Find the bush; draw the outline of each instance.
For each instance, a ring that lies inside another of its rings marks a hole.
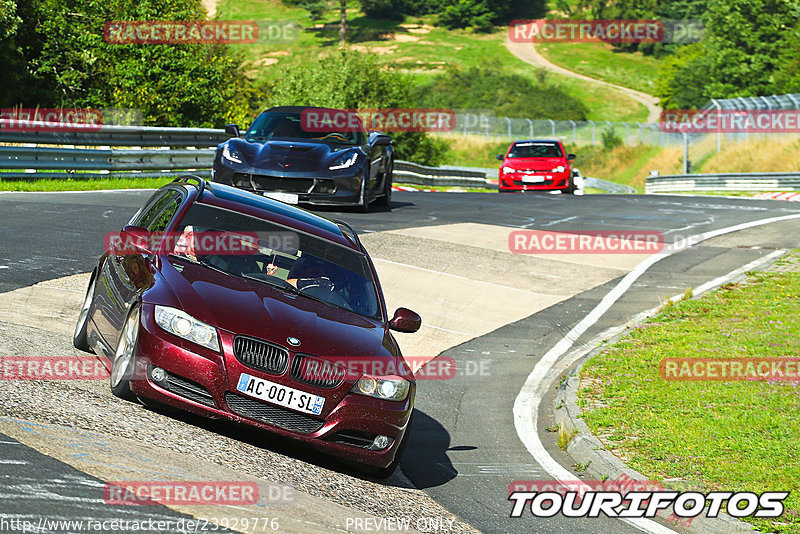
[[[617,147],[622,145],[623,141],[621,137],[617,134],[612,126],[606,130],[601,133],[601,139],[603,147],[607,150],[610,150]]]
[[[415,88],[412,92],[414,101],[419,107],[473,109],[490,109],[498,116],[522,118],[569,120],[585,120],[588,110],[582,102],[567,94],[560,88],[549,84],[547,75],[539,71],[535,82],[524,76],[509,73],[493,68],[483,68],[473,67],[468,69],[451,68],[446,72],[434,78],[432,82]]]
[[[348,109],[401,108],[411,107],[410,93],[411,79],[395,71],[383,69],[374,56],[344,49],[333,52],[319,60],[326,68],[319,68],[317,64],[287,70],[274,81],[262,87],[262,94],[267,95],[261,103],[265,107],[284,105],[304,105]],[[396,134],[391,132],[397,158],[410,160],[421,164],[434,165],[440,162],[447,150],[447,145],[424,133],[401,132]]]

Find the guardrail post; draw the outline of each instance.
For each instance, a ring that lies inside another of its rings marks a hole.
[[[551,124],[552,132],[552,137],[555,138],[556,136],[555,123],[552,119],[548,119],[548,120]]]
[[[689,174],[688,151],[688,133],[684,131],[683,134],[683,139],[684,143],[683,150],[683,174]]]
[[[534,138],[534,128],[533,121],[530,119],[526,119],[529,125],[530,139]]]
[[[572,120],[568,121],[570,122],[572,126],[573,140],[573,144],[577,144],[577,140],[576,123]]]
[[[590,120],[587,122],[591,123],[592,127],[592,144],[594,145],[596,142],[596,125],[594,121]]]
[[[639,138],[640,144],[643,144],[644,140],[643,139],[643,127],[642,123],[638,122],[635,123],[639,126]]]
[[[509,142],[513,140],[513,138],[511,128],[511,121],[509,117],[505,117],[507,124]]]

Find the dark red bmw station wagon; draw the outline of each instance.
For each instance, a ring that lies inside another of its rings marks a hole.
[[[382,477],[393,472],[406,442],[415,398],[415,382],[390,331],[415,332],[422,321],[413,311],[401,308],[389,319],[374,265],[353,229],[344,222],[325,219],[301,209],[218,183],[208,183],[196,177],[184,177],[158,190],[112,240],[93,273],[74,335],[74,346],[109,358],[111,371],[110,384],[114,395],[163,404],[213,418],[228,419],[287,436],[362,465],[369,473]]]

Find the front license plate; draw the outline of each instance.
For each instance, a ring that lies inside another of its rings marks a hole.
[[[276,192],[265,192],[264,195],[268,198],[279,201],[284,203],[291,204],[295,205],[299,203],[299,195],[295,194]]]
[[[545,176],[525,176],[520,179],[524,183],[540,183],[545,181]]]
[[[237,390],[246,395],[271,403],[302,412],[317,415],[321,413],[325,402],[325,398],[243,373],[237,385]]]

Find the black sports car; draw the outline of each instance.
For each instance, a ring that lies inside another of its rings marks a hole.
[[[393,153],[390,136],[379,132],[368,132],[351,111],[299,106],[271,107],[255,119],[242,138],[237,125],[228,125],[225,130],[234,137],[218,146],[214,160],[212,180],[255,192],[291,204],[305,203],[316,205],[350,205],[367,212],[371,201],[386,206],[390,204],[392,185]],[[313,119],[324,117],[321,121],[308,121],[309,117]],[[344,117],[345,121],[331,119]]]

